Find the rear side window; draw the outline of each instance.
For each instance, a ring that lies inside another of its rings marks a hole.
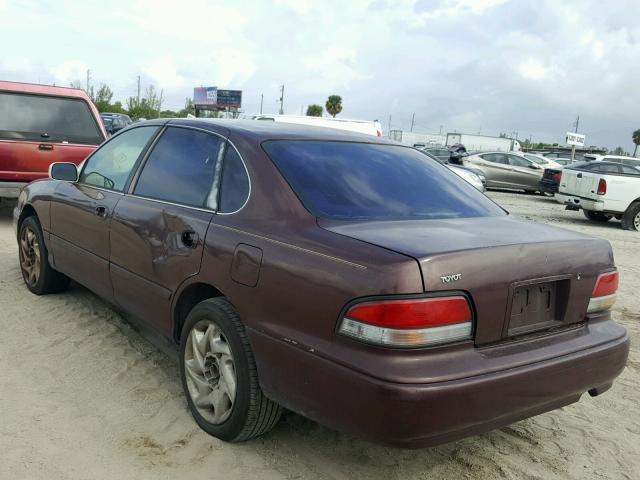
[[[141,196],[196,207],[206,207],[208,198],[213,185],[216,164],[222,141],[220,137],[197,130],[173,127],[167,129],[156,143],[143,168],[136,185],[134,193]]]
[[[66,98],[40,95],[0,92],[0,138],[63,142],[97,145],[105,139],[102,135],[87,103],[80,99]]]
[[[80,176],[79,182],[90,185],[117,191],[123,191],[133,168],[142,152],[159,127],[153,126],[134,128],[115,137],[103,145],[92,155],[87,160]]]
[[[231,145],[227,144],[222,169],[222,176],[220,189],[220,206],[219,211],[223,213],[232,213],[242,208],[248,198],[250,189],[249,180],[245,167],[240,157],[236,151]]]
[[[504,211],[469,184],[445,167],[412,148],[390,145],[320,141],[269,141],[263,143],[263,147],[307,209],[316,216],[337,219],[424,219],[493,216],[505,215]]]
[[[613,173],[615,174],[620,172],[620,169],[618,165],[604,164],[598,164],[591,168],[590,170],[597,173]]]

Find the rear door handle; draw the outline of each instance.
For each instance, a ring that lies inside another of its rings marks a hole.
[[[183,244],[187,247],[191,248],[195,248],[197,246],[199,238],[198,234],[194,231],[190,230],[184,230],[181,235],[181,240]]]
[[[107,216],[108,211],[106,207],[104,206],[97,206],[95,209],[95,214],[100,218],[106,218]]]
[[[37,147],[41,150],[53,150],[53,145],[49,144],[39,144],[39,147]]]

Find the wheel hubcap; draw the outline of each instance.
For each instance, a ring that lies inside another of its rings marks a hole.
[[[640,213],[638,213],[634,218],[634,226],[635,230],[640,231]]]
[[[237,383],[234,358],[230,347],[220,328],[213,321],[204,320],[197,323],[190,332],[188,337],[184,355],[186,381],[190,398],[201,416],[211,424],[220,424],[227,420],[231,413],[235,399]]]
[[[40,248],[37,236],[33,230],[29,227],[25,227],[22,231],[20,238],[20,263],[23,276],[28,285],[32,287],[36,285],[39,279],[41,262],[40,253]]]

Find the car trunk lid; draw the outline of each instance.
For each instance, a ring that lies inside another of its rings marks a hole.
[[[472,297],[476,314],[475,342],[479,345],[491,343],[526,333],[574,324],[584,320],[590,296],[598,274],[613,265],[612,251],[607,241],[564,230],[506,216],[499,217],[436,220],[396,221],[354,221],[350,222],[319,220],[319,224],[328,230],[413,257],[420,266],[425,292],[456,290],[468,292]]]

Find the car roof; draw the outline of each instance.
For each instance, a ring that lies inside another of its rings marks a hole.
[[[66,97],[75,97],[87,100],[89,98],[84,90],[74,88],[57,86],[45,85],[6,81],[0,81],[0,91],[4,91],[24,93],[28,93]]]
[[[222,129],[259,142],[266,140],[286,139],[299,140],[320,140],[386,144],[393,145],[402,145],[386,138],[333,128],[325,127],[253,120],[205,119],[171,118],[173,119],[165,119],[145,120],[143,124],[191,126],[214,132],[218,132]],[[136,125],[141,125],[140,121]]]

